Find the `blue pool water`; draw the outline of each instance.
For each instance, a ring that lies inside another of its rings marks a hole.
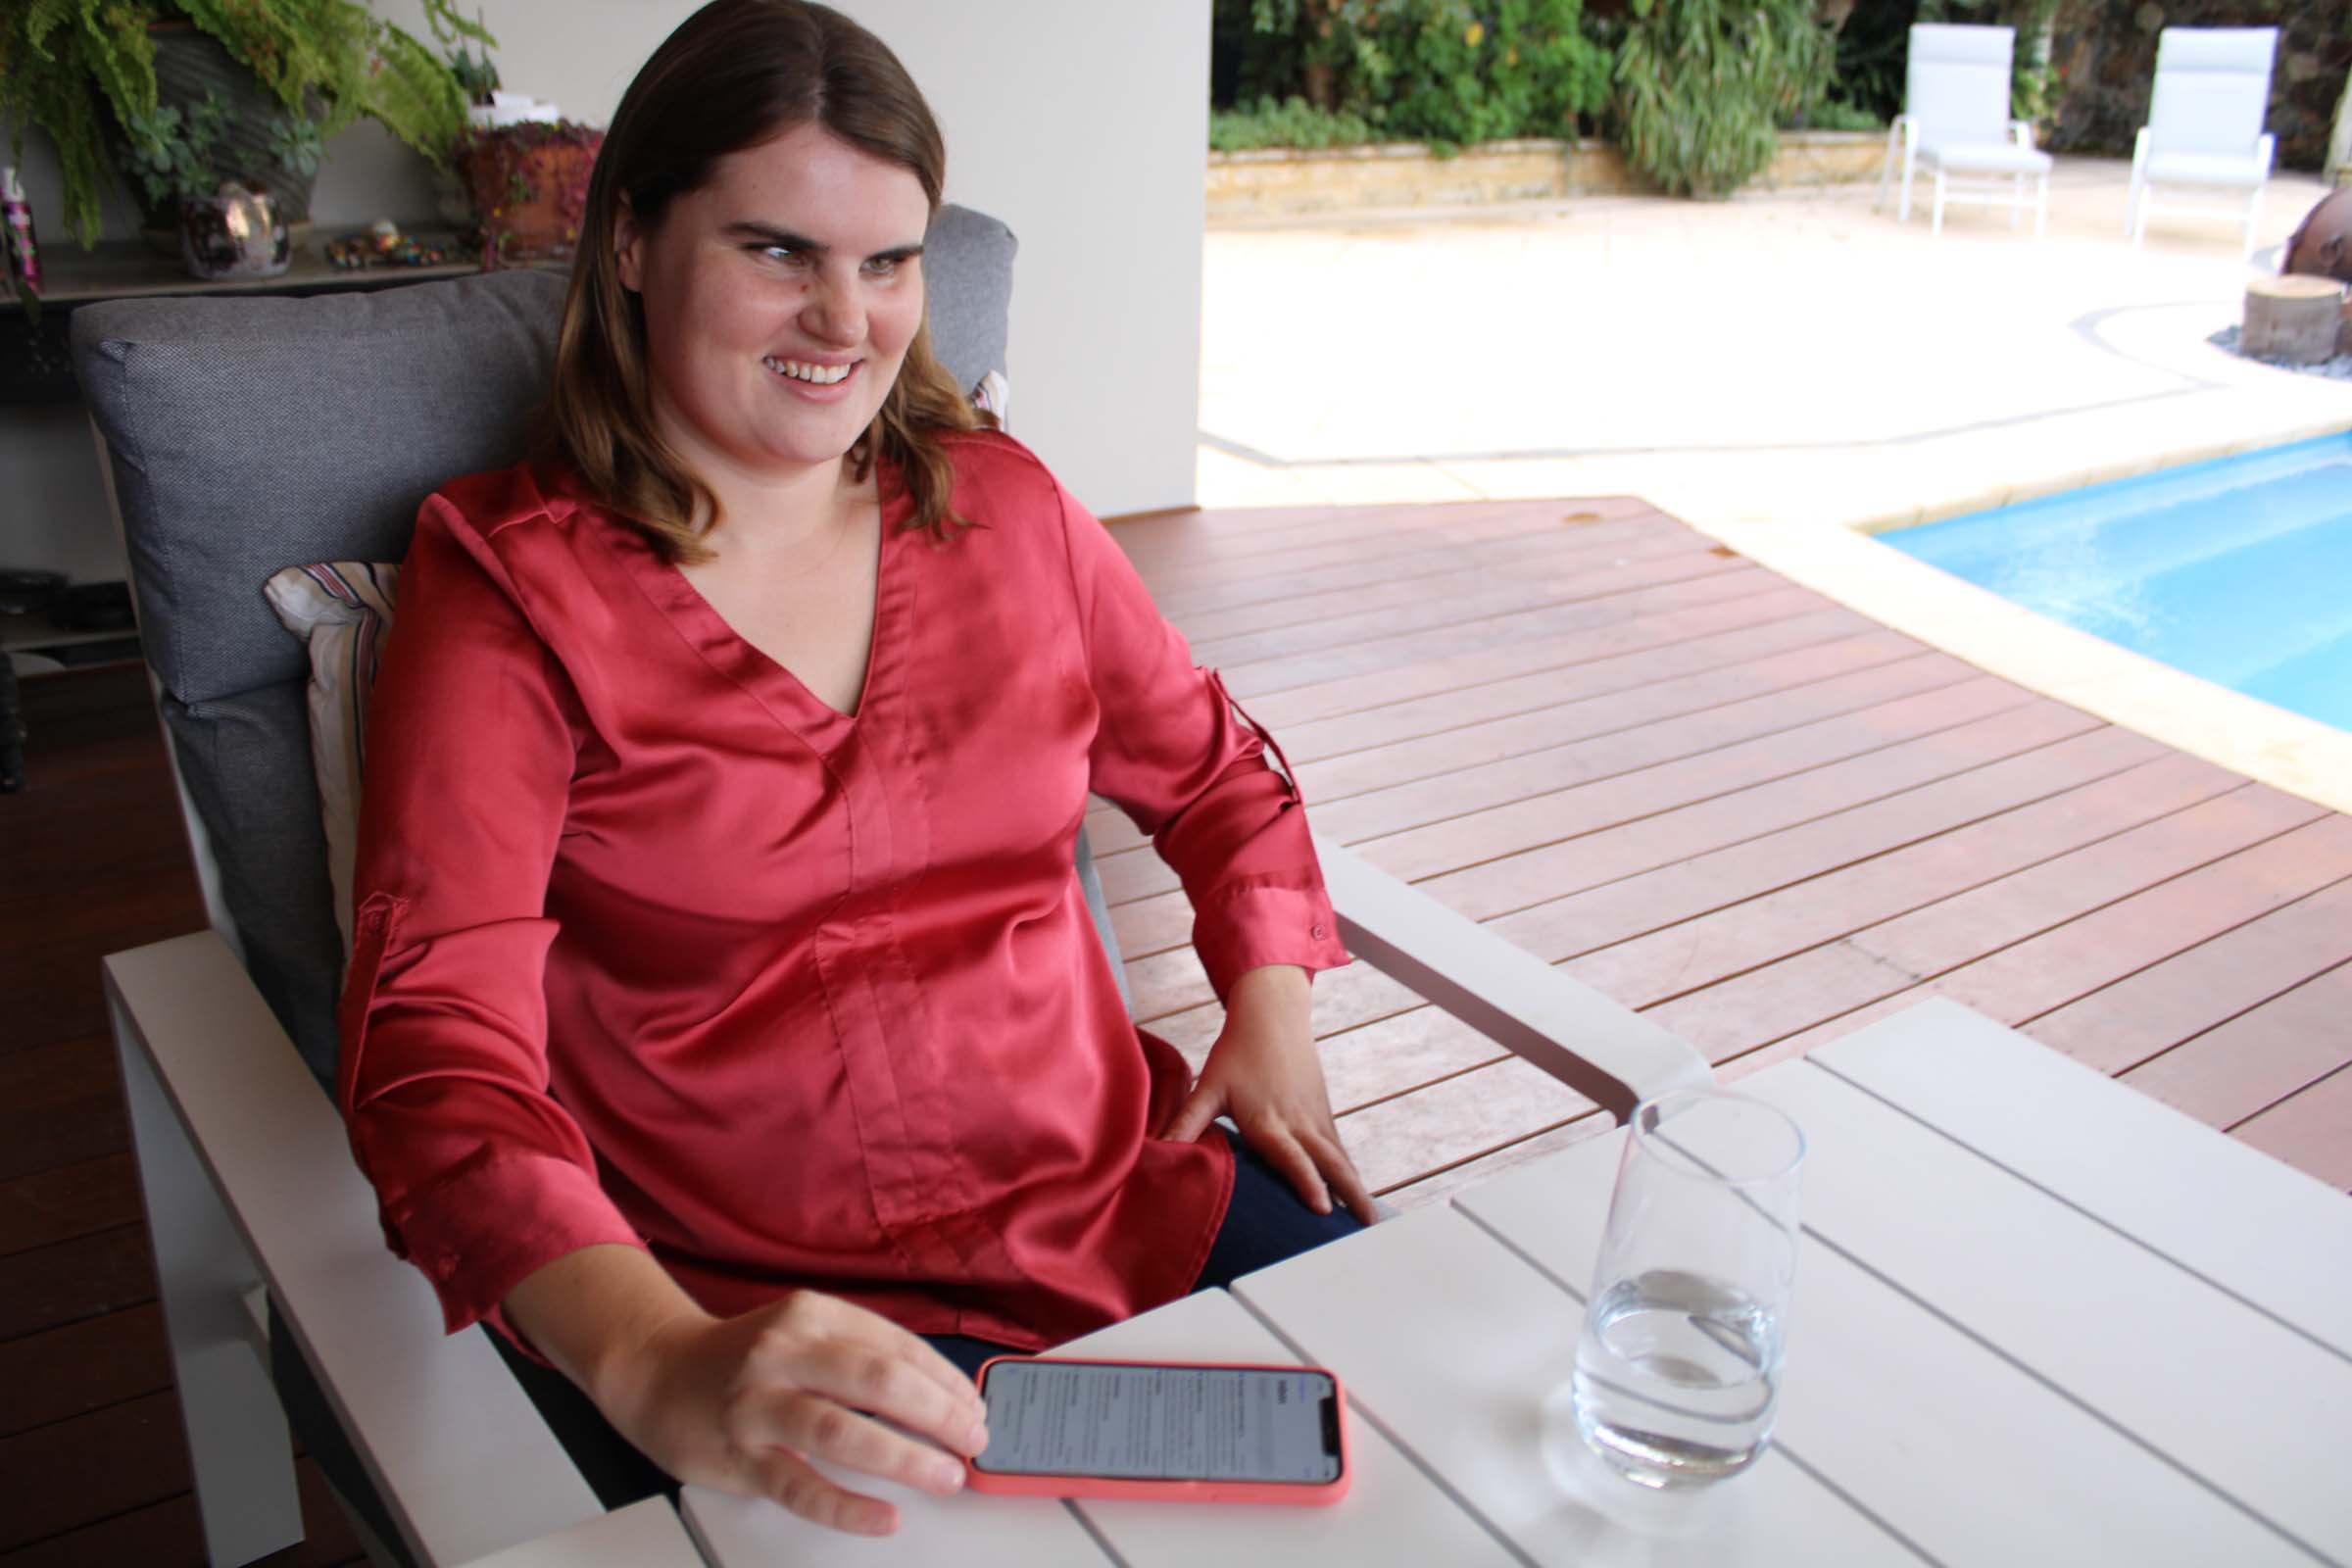
[[[2174,468],[1882,535],[1883,542],[2029,608],[2190,673],[2346,730],[2352,730],[2352,432]]]

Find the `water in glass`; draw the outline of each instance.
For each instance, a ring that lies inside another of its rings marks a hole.
[[[1745,1292],[1719,1280],[1672,1269],[1653,1269],[1612,1285],[1592,1303],[1580,1342],[1574,1375],[1574,1402],[1579,1428],[1606,1461],[1638,1481],[1656,1487],[1714,1481],[1743,1469],[1762,1451],[1773,1424],[1783,1338],[1777,1312]]]

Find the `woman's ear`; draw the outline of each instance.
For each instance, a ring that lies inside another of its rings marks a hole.
[[[619,201],[614,216],[613,230],[617,275],[621,286],[631,292],[642,292],[644,254],[648,236],[637,220],[630,203],[624,194]]]

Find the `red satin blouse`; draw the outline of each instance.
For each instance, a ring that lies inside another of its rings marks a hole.
[[[804,1284],[844,1295],[918,1332],[957,1332],[1030,1348],[1058,1342],[1185,1293],[1200,1268],[1231,1192],[1231,1157],[1220,1138],[1180,1146],[1149,1137],[1189,1087],[1183,1058],[1129,1020],[1071,866],[1089,790],[1123,806],[1180,874],[1197,911],[1196,945],[1220,995],[1250,966],[1345,963],[1298,801],[1212,672],[1198,669],[1104,529],[1011,439],[953,437],[956,513],[977,524],[946,545],[903,528],[905,499],[886,506],[868,675],[856,716],[838,714],[742,638],[636,533],[571,487],[517,468],[457,480],[422,508],[368,730],[355,951],[343,1002],[340,1099],[392,1246],[434,1281],[452,1331],[488,1314],[527,1273],[589,1243],[643,1244],[708,1310],[731,1316]]]

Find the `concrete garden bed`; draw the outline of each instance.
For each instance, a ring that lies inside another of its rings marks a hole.
[[[1210,220],[1292,216],[1401,207],[1464,205],[1635,192],[1638,187],[1616,148],[1600,140],[1543,140],[1489,142],[1444,158],[1415,143],[1312,151],[1275,149],[1208,154],[1206,214]],[[1875,179],[1881,171],[1885,133],[1805,131],[1783,134],[1779,156],[1754,186],[1784,188]]]

